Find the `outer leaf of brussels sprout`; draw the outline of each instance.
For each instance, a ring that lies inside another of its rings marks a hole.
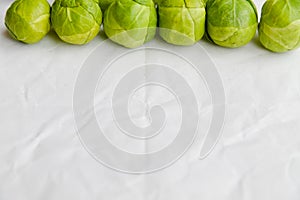
[[[218,27],[212,26],[208,21],[207,26],[207,30],[213,30],[213,35],[210,35],[210,37],[214,43],[224,47],[228,47],[233,48],[240,47],[247,44],[254,36],[256,32],[257,26],[257,24],[252,25],[245,28],[227,27]]]
[[[204,7],[200,8],[172,7],[159,7],[159,14],[160,18],[159,22],[160,30],[160,34],[163,39],[169,43],[177,45],[191,45],[200,40],[204,34],[205,30],[205,11]]]
[[[104,12],[109,6],[110,4],[116,1],[117,0],[98,0],[100,6],[102,11]]]
[[[10,7],[7,11],[5,19],[5,24],[10,34],[13,38],[22,42],[30,44],[35,43],[39,41],[49,32],[50,28],[50,7],[49,3],[45,0],[34,0],[36,1],[28,0],[16,0]]]
[[[99,2],[99,4],[103,12],[114,2],[119,1],[117,0],[98,0]],[[153,1],[145,0],[132,0],[140,4],[145,5],[152,6],[153,2],[154,2],[156,1],[151,2]]]
[[[205,2],[202,0],[156,0],[156,2],[159,6],[166,7],[178,7],[195,8],[200,8],[204,7]]]
[[[255,6],[251,0],[213,0],[207,0],[207,21],[206,19],[207,26],[207,32],[211,40],[215,43],[221,46],[226,47],[234,48],[242,46],[247,44],[254,36],[256,32],[257,26],[257,12]]]
[[[160,35],[163,39],[169,43],[177,45],[191,45],[195,43],[200,40],[203,36],[205,31],[205,16],[206,14],[203,0],[158,0],[159,25],[160,29]]]
[[[297,49],[300,45],[300,5],[298,0],[268,0],[264,5],[262,9],[261,21],[259,28],[259,37],[260,41],[264,47],[272,51],[277,52],[284,52],[290,50]]]
[[[52,8],[51,17],[52,24],[55,31],[60,38],[64,41],[68,43],[75,44],[85,44],[89,42],[98,34],[102,20],[102,13],[100,8],[97,3],[93,0],[56,0],[53,4]]]
[[[134,48],[139,46],[152,39],[155,35],[156,26],[157,20],[156,11],[152,0],[146,0],[137,2],[132,0],[124,0],[120,1],[116,1],[109,6],[105,12],[104,17],[104,30],[107,36],[113,41],[123,46],[130,48]]]

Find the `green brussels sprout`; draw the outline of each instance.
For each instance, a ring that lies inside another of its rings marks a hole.
[[[245,45],[252,40],[256,33],[258,22],[257,12],[256,8],[254,4],[251,0],[234,0],[236,1],[228,0],[208,0],[206,4],[207,12],[207,18],[206,23],[207,29],[207,34],[208,38],[212,40],[216,44],[225,47],[234,48],[239,47]]]
[[[204,2],[201,0],[157,0],[158,6],[159,23],[160,31],[159,29],[160,35],[166,42],[177,45],[191,45],[199,41],[203,36],[205,32],[205,15],[206,15]]]
[[[102,20],[102,13],[100,8],[96,1],[92,0],[55,0],[52,7],[51,15],[51,19],[53,28],[59,37],[64,41],[71,44],[85,44],[89,42],[99,33]]]
[[[299,0],[267,0],[263,6],[261,15],[261,19],[259,27],[259,38],[262,45],[266,48],[274,52],[284,52],[290,50],[297,49],[300,45],[300,4]]]
[[[114,2],[109,6],[105,12],[104,17],[104,30],[106,35],[113,41],[119,44],[128,48],[134,48],[144,44],[154,38],[156,30],[157,18],[155,6],[152,0],[119,0]]]
[[[50,28],[50,7],[49,3],[45,0],[16,0],[9,8],[6,13],[5,24],[7,28],[9,33],[13,38],[22,42],[30,44],[38,42],[49,32]]]

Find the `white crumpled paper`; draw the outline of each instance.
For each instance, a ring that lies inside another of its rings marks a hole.
[[[204,159],[199,159],[201,148],[204,138],[204,130],[208,129],[211,113],[208,96],[204,91],[202,80],[195,77],[190,69],[181,70],[183,77],[190,77],[200,109],[199,133],[189,150],[178,160],[168,167],[149,174],[139,174],[123,173],[106,166],[89,153],[78,137],[78,128],[74,117],[73,94],[79,72],[87,59],[99,44],[106,39],[102,33],[89,44],[84,46],[75,46],[62,43],[52,31],[40,43],[33,45],[25,45],[11,39],[8,35],[3,22],[6,10],[12,1],[4,0],[0,2],[0,157],[0,200],[84,200],[88,199],[123,200],[189,200],[193,199],[210,200],[218,199],[227,200],[300,200],[300,61],[299,50],[281,54],[271,53],[260,46],[257,37],[246,46],[238,49],[228,49],[219,47],[202,40],[199,44],[207,53],[215,64],[223,81],[226,98],[226,116],[222,136],[210,155]],[[146,104],[142,99],[155,105],[163,102],[167,110],[180,113],[164,90],[152,88],[145,88],[137,93],[128,104],[135,124],[144,126],[148,124]],[[104,79],[105,84],[97,87],[96,106],[98,121],[102,122],[105,129],[110,130],[113,120],[108,120],[109,112],[102,112],[109,108],[101,103],[111,94],[110,81],[119,78],[122,69],[108,73],[112,79]],[[135,153],[143,153],[164,147],[169,139],[176,136],[167,134],[145,149],[145,145],[108,131],[110,140],[119,147]],[[125,56],[122,61],[125,67],[130,65],[133,59]],[[170,114],[170,123],[177,127],[176,118]],[[256,0],[259,12],[264,1]],[[114,48],[121,48],[107,40]],[[168,74],[164,74],[165,79],[169,78]],[[99,54],[99,64],[102,58]],[[137,60],[144,59],[142,55]]]

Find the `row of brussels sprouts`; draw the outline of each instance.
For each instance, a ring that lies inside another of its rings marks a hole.
[[[283,52],[294,49],[300,46],[300,0],[267,0],[262,9],[260,25],[258,25],[258,15],[254,3],[250,0],[153,0],[109,0],[55,0],[51,8],[47,0],[16,0],[7,11],[5,19],[5,24],[13,38],[26,43],[35,43],[39,41],[49,32],[51,25],[59,37],[65,42],[73,44],[85,44],[92,40],[99,32],[103,20],[104,31],[109,38],[120,45],[130,48],[135,48],[154,38],[157,25],[160,27],[159,34],[166,42],[177,45],[192,45],[200,40],[206,32],[206,36],[214,43],[224,47],[235,48],[247,44],[255,35],[258,26],[260,42],[266,48],[275,52]]]

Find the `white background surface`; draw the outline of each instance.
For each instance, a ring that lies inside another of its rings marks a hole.
[[[72,108],[72,94],[77,75],[84,60],[95,46],[104,39],[103,35],[96,38],[89,44],[84,46],[74,46],[62,43],[52,31],[40,43],[33,45],[25,45],[9,38],[3,22],[5,13],[11,1],[0,1],[0,200],[87,200],[103,199],[108,200],[167,200],[189,200],[193,199],[210,200],[220,199],[229,200],[300,200],[300,55],[300,49],[283,54],[274,54],[262,48],[256,38],[246,46],[238,49],[228,49],[215,46],[205,41],[200,42],[214,61],[223,79],[227,100],[227,116],[223,136],[210,156],[204,160],[197,160],[199,149],[196,142],[188,153],[172,166],[156,173],[145,175],[133,175],[116,172],[100,164],[91,157],[82,146],[77,136]],[[259,12],[262,5],[262,1],[255,0]]]

